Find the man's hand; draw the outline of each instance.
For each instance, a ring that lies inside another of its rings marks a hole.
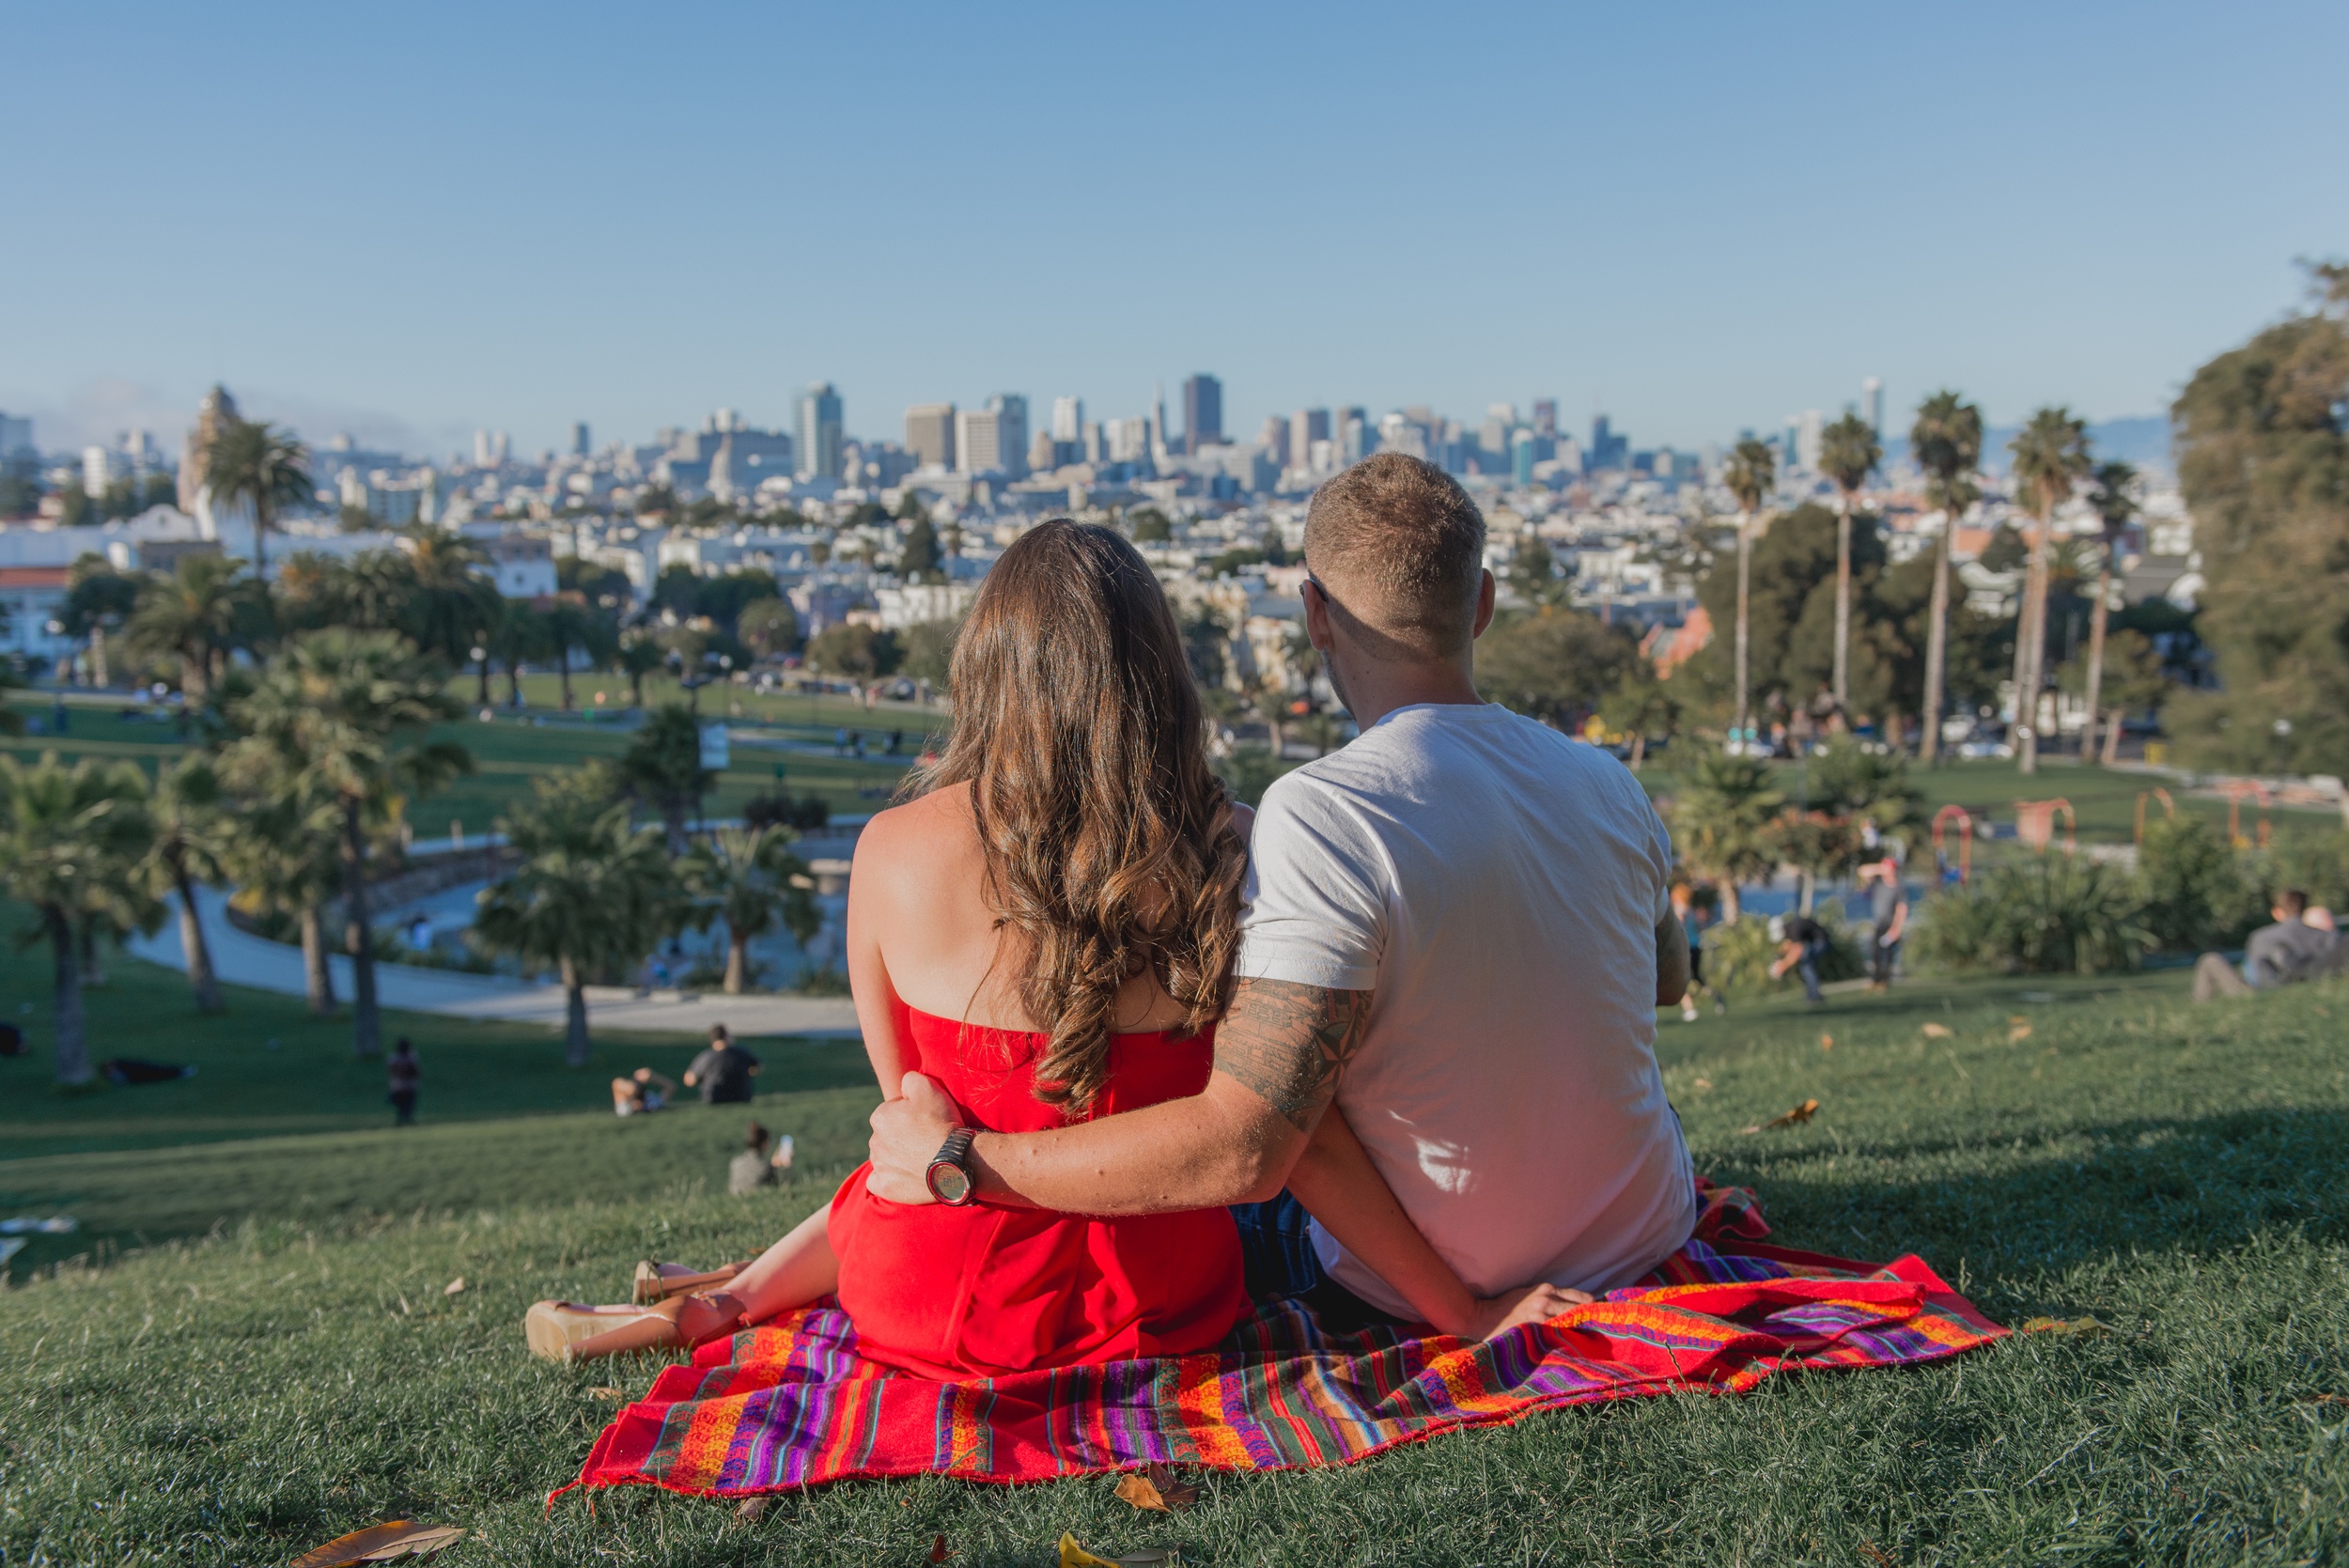
[[[1574,1307],[1591,1303],[1595,1298],[1590,1293],[1538,1283],[1477,1300],[1470,1320],[1448,1330],[1463,1340],[1490,1340],[1524,1324],[1547,1322]]]
[[[899,1097],[886,1100],[872,1113],[867,1189],[876,1197],[905,1204],[926,1204],[936,1202],[926,1184],[926,1170],[958,1123],[955,1103],[933,1080],[919,1073],[907,1073],[901,1081]]]

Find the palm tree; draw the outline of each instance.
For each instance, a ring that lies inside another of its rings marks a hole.
[[[1786,799],[1775,786],[1767,765],[1756,757],[1701,754],[1672,802],[1671,822],[1676,849],[1682,862],[1697,874],[1710,877],[1719,884],[1725,918],[1735,923],[1739,914],[1739,886],[1767,877],[1777,862],[1768,847],[1773,824]]]
[[[509,843],[522,857],[518,871],[480,893],[474,934],[489,948],[558,969],[567,1000],[566,1064],[584,1066],[592,1055],[585,991],[590,976],[630,969],[673,926],[679,913],[675,884],[659,829],[631,829],[627,804],[599,804],[587,790],[564,791],[558,781],[541,781],[540,798],[502,823]]]
[[[255,519],[255,576],[266,584],[266,535],[285,507],[307,505],[313,498],[313,484],[307,469],[309,452],[292,433],[264,422],[228,419],[217,427],[204,454],[204,486],[214,505],[224,507],[241,502],[251,505]]]
[[[391,546],[357,552],[334,574],[330,590],[336,610],[333,624],[351,629],[379,630],[406,630],[420,589],[416,569],[407,551]]]
[[[625,787],[663,818],[670,856],[683,856],[687,847],[685,826],[717,776],[701,767],[700,729],[692,713],[682,705],[668,704],[656,710],[638,731],[618,763],[618,772]]]
[[[52,951],[55,1079],[64,1084],[84,1084],[93,1077],[86,1048],[82,995],[84,967],[77,938],[93,914],[112,901],[116,891],[107,884],[145,850],[151,831],[145,811],[146,778],[134,765],[86,757],[67,768],[53,752],[32,767],[0,755],[0,884],[31,908]]]
[[[641,711],[644,706],[643,682],[646,675],[658,672],[665,663],[665,654],[653,634],[645,630],[635,630],[623,635],[617,650],[617,662],[630,681],[631,706]]]
[[[531,660],[544,657],[551,644],[544,617],[527,600],[502,600],[500,613],[485,644],[491,658],[505,666],[509,685],[509,706],[519,709],[523,705],[519,682],[521,666]]]
[[[1950,547],[1959,520],[1982,495],[1982,487],[1974,483],[1974,471],[1982,467],[1982,411],[1952,392],[1942,390],[1917,406],[1917,422],[1908,431],[1908,454],[1925,473],[1925,499],[1941,511],[1941,537],[1933,553],[1933,596],[1925,625],[1925,735],[1919,753],[1929,768],[1940,753],[1943,691],[1948,682],[1950,640]]]
[[[1837,485],[1840,494],[1837,543],[1837,588],[1832,675],[1833,692],[1839,708],[1847,708],[1849,698],[1849,663],[1851,593],[1850,577],[1851,520],[1856,496],[1881,459],[1882,446],[1873,427],[1856,412],[1848,412],[1824,430],[1819,469]]]
[[[394,795],[413,800],[474,767],[469,753],[455,742],[399,743],[461,713],[461,706],[445,692],[446,671],[397,633],[330,629],[298,637],[267,669],[237,714],[248,735],[232,749],[238,766],[279,780],[291,797],[319,808],[333,807],[339,834],[348,937],[354,975],[354,1054],[372,1057],[380,1048],[381,1018],[377,1001],[367,882],[371,821],[382,817]]]
[[[85,675],[86,683],[102,688],[111,684],[107,643],[109,632],[122,626],[137,605],[142,579],[117,570],[106,557],[87,551],[74,562],[69,573],[69,595],[61,619],[68,635],[86,640],[90,665]]]
[[[558,671],[563,712],[575,710],[571,681],[571,653],[577,648],[598,662],[607,656],[611,644],[610,629],[603,618],[571,598],[558,597],[541,615],[544,635]]]
[[[806,876],[806,866],[786,848],[797,837],[790,828],[772,825],[757,829],[720,829],[694,846],[677,865],[685,890],[696,899],[699,929],[721,918],[726,925],[729,950],[723,988],[729,995],[742,993],[749,982],[748,944],[774,927],[793,875]]]
[[[217,771],[210,757],[195,753],[160,769],[148,805],[154,834],[140,870],[150,893],[175,894],[179,901],[179,926],[190,981],[199,1013],[221,1012],[225,1006],[196,903],[197,885],[223,879],[233,836]]]
[[[1735,729],[1746,739],[1750,722],[1749,660],[1751,532],[1752,518],[1775,486],[1775,453],[1770,444],[1750,437],[1739,441],[1723,468],[1722,482],[1740,505],[1737,540],[1737,603],[1735,637]]]
[[[340,888],[340,852],[331,807],[324,811],[307,807],[293,795],[291,783],[279,778],[252,790],[234,818],[235,834],[228,846],[226,871],[237,884],[239,904],[296,916],[303,956],[307,1002],[313,1016],[332,1016],[336,1003],[325,932],[324,907]]]
[[[2082,759],[2093,758],[2099,720],[2110,586],[2122,532],[2139,509],[2132,493],[2138,474],[2132,464],[2115,459],[2097,466],[2093,471],[2091,501],[2102,522],[2102,552],[2091,617],[2091,635],[2086,686],[2087,720],[2081,745]],[[2109,725],[2105,753],[2112,755],[2120,733],[2117,714]]]
[[[412,597],[399,624],[423,650],[456,667],[471,660],[471,649],[480,646],[503,614],[504,603],[493,583],[476,573],[487,558],[479,549],[452,530],[427,527],[413,536],[410,549]],[[478,663],[480,706],[490,706],[488,660],[485,656]]]
[[[228,655],[251,626],[253,582],[241,576],[243,561],[214,554],[183,557],[171,578],[151,579],[142,588],[125,627],[126,642],[133,656],[145,660],[176,659],[180,666],[182,691],[192,706],[203,704],[226,669]]]
[[[2085,423],[2061,407],[2041,408],[2010,444],[2017,490],[2036,520],[2018,629],[2015,676],[2019,771],[2035,774],[2038,750],[2038,710],[2044,674],[2049,543],[2054,510],[2071,497],[2075,480],[2087,472],[2091,464]]]

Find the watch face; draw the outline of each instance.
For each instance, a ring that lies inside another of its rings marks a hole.
[[[969,1197],[971,1189],[970,1176],[962,1168],[945,1161],[941,1161],[928,1167],[927,1183],[932,1193],[943,1203],[959,1204]]]

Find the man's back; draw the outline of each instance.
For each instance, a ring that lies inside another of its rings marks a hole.
[[[2306,979],[2324,970],[2339,939],[2335,933],[2313,927],[2295,916],[2254,931],[2247,941],[2245,968],[2248,981],[2255,986],[2263,989]]]
[[[739,1046],[714,1045],[698,1055],[688,1069],[691,1079],[697,1085],[705,1104],[746,1103],[754,1099],[753,1070],[758,1064],[755,1057]]]
[[[1637,1276],[1686,1239],[1694,1210],[1686,1154],[1655,1063],[1656,929],[1668,913],[1669,841],[1636,780],[1605,753],[1493,706],[1431,704],[1395,711],[1353,744],[1274,784],[1257,821],[1240,974],[1377,994],[1366,1038],[1342,1079],[1337,1102],[1416,1225],[1473,1290],[1487,1294],[1537,1278],[1578,1288],[1607,1288]],[[1400,1297],[1317,1233],[1325,1261],[1341,1282],[1388,1312],[1406,1312]]]

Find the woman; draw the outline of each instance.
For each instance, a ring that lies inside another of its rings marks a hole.
[[[875,1077],[892,1090],[915,1070],[944,1085],[967,1126],[1037,1130],[1202,1092],[1212,1067],[1215,1024],[1230,999],[1249,817],[1206,767],[1205,722],[1170,606],[1139,553],[1114,530],[1058,520],[1025,534],[994,566],[957,639],[952,666],[955,737],[910,800],[873,818],[857,846],[847,923],[848,969]],[[895,1204],[871,1196],[861,1167],[819,1211],[717,1291],[677,1298],[655,1310],[534,1308],[533,1348],[574,1358],[703,1341],[833,1294],[855,1325],[860,1355],[904,1371],[947,1379],[1198,1351],[1217,1343],[1248,1309],[1236,1226],[1227,1209],[1101,1219],[1009,1207]],[[1371,1230],[1455,1294],[1460,1287],[1408,1224],[1337,1115],[1324,1121],[1357,1180],[1345,1186],[1344,1213],[1315,1212],[1349,1240]]]

